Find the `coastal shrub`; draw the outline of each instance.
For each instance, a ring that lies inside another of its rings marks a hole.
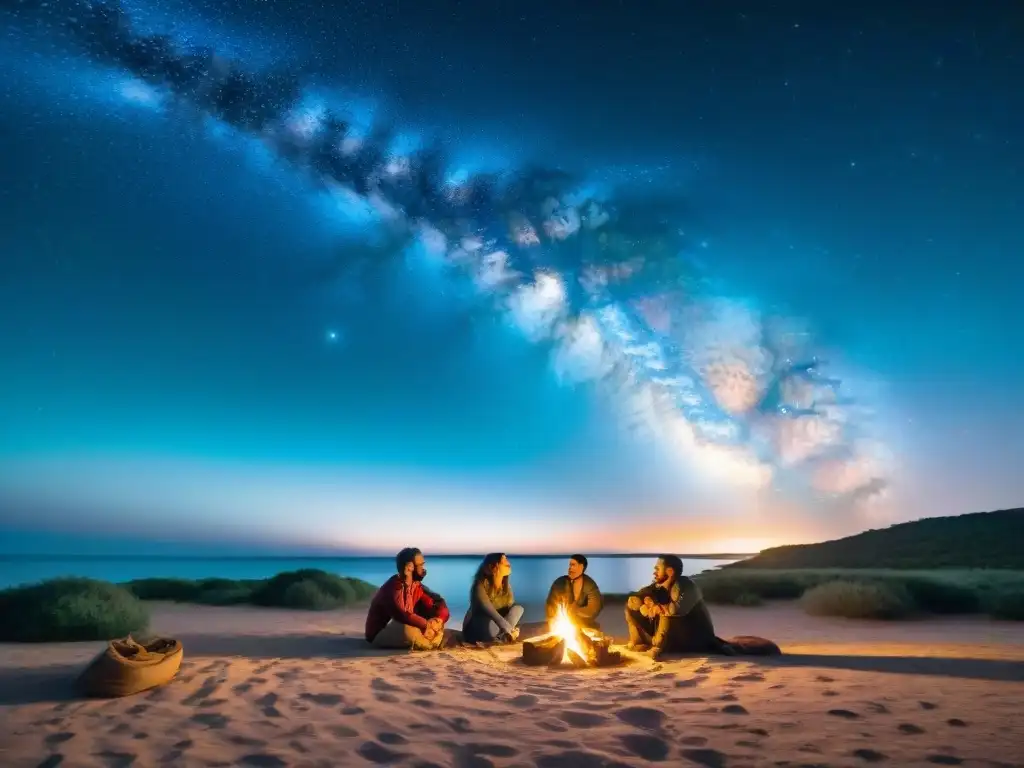
[[[108,640],[145,630],[148,625],[149,615],[146,606],[129,590],[110,583],[83,578],[58,578],[31,585],[13,588],[0,591],[0,641],[13,642],[66,642]]]
[[[908,591],[915,605],[924,611],[935,614],[966,614],[979,612],[981,605],[978,589],[937,578],[904,577],[891,580]]]
[[[370,598],[377,588],[361,580],[341,576],[316,569],[299,569],[301,570],[280,573],[262,583],[253,593],[252,602],[258,605],[313,610],[327,610],[341,607]]]
[[[138,579],[127,582],[122,585],[141,600],[183,602],[195,602],[200,590],[197,582],[185,579],[156,577],[152,578]]]
[[[985,606],[986,612],[994,618],[998,619],[1018,621],[1024,621],[1024,590],[1019,591],[995,591],[989,596]]]
[[[709,603],[738,605],[740,599],[747,600],[754,596],[762,600],[793,600],[798,598],[810,587],[815,586],[825,580],[821,576],[811,573],[789,572],[731,572],[717,571],[712,573],[699,575],[695,580],[700,587],[705,598]]]
[[[857,619],[894,619],[905,618],[914,612],[915,606],[910,593],[899,585],[880,582],[868,582],[844,580],[836,580],[819,585],[808,590],[801,598],[801,605],[807,614],[819,616],[833,616]]]
[[[250,602],[256,588],[264,582],[260,580],[235,580],[219,578],[207,578],[196,581],[176,578],[147,578],[130,581],[123,585],[141,600],[164,601],[213,605],[234,605]]]

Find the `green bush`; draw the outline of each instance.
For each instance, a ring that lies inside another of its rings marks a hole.
[[[1024,621],[1024,591],[997,591],[990,595],[985,606],[987,611],[993,618],[1017,621]]]
[[[233,605],[251,602],[254,591],[263,584],[264,580],[235,580],[219,578],[207,578],[196,581],[173,578],[149,578],[130,581],[123,585],[141,600],[166,601],[215,605]]]
[[[898,585],[885,583],[838,580],[825,583],[809,589],[801,598],[801,605],[808,614],[819,616],[834,616],[858,619],[894,619],[905,618],[914,612],[915,606],[910,593]]]
[[[257,605],[315,610],[326,610],[342,607],[369,598],[376,591],[375,587],[361,580],[341,576],[316,569],[302,569],[295,571],[280,573],[267,580],[254,590],[251,601]]]
[[[15,642],[66,642],[108,640],[143,631],[148,625],[149,617],[147,607],[129,590],[106,582],[82,578],[61,578],[0,591],[0,641]]]
[[[195,602],[200,592],[199,583],[190,580],[174,578],[148,578],[133,580],[121,585],[141,600],[183,602]]]
[[[907,590],[914,602],[921,610],[935,614],[966,614],[979,612],[981,603],[977,589],[941,579],[932,579],[917,577],[907,577],[887,580],[900,585]]]

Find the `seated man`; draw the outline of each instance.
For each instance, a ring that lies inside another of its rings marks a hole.
[[[723,650],[723,643],[716,637],[710,615],[699,588],[694,582],[682,574],[682,561],[676,555],[662,555],[655,564],[652,584],[629,596],[625,611],[629,634],[628,650],[649,651],[655,659],[664,652],[719,652]]]
[[[405,548],[396,555],[397,573],[382,585],[372,599],[365,625],[365,638],[377,648],[410,648],[419,650],[438,649],[444,642],[444,625],[451,615],[442,597],[426,589],[422,582],[427,572],[424,557],[418,548]]]
[[[598,629],[597,618],[603,607],[602,595],[595,581],[585,574],[588,562],[584,555],[574,554],[569,559],[567,575],[559,577],[552,584],[546,602],[547,620],[550,622],[558,612],[559,606],[564,605],[569,616],[577,625]]]

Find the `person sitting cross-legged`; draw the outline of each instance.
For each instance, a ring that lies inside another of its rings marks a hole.
[[[422,552],[415,548],[405,548],[396,555],[397,574],[388,579],[379,589],[372,599],[365,625],[365,639],[378,648],[428,650],[440,648],[444,641],[444,626],[450,617],[450,612],[443,598],[427,589],[423,583],[427,570]]]
[[[511,565],[505,553],[492,553],[485,556],[474,577],[470,592],[470,607],[465,616],[463,626],[463,638],[467,643],[517,642],[520,632],[519,625],[524,613],[524,608],[516,603],[510,581]]]
[[[665,652],[690,653],[714,653],[724,651],[723,643],[715,634],[711,617],[699,588],[693,581],[682,574],[683,568],[681,559],[674,555],[662,555],[655,564],[652,583],[629,596],[625,610],[626,621],[629,631],[629,651],[650,651],[654,658]]]

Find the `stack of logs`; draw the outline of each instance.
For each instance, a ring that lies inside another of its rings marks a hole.
[[[584,629],[576,631],[578,643],[585,656],[581,655],[570,648],[566,651],[566,639],[554,632],[527,639],[523,644],[523,660],[525,664],[533,666],[560,666],[566,656],[574,667],[579,668],[609,666],[619,663],[621,659],[621,653],[610,650],[611,638],[593,630]]]

